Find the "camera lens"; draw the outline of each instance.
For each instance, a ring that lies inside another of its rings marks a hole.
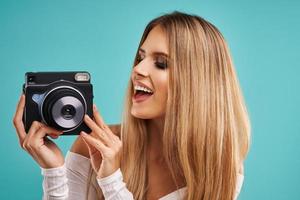
[[[55,123],[64,129],[70,129],[76,126],[82,121],[84,114],[84,108],[82,103],[76,98],[72,96],[66,96],[59,99],[53,104],[52,109],[52,117]]]
[[[73,105],[68,104],[68,105],[63,106],[61,110],[62,117],[67,120],[68,120],[72,119],[75,115],[76,114],[76,110]]]
[[[86,103],[84,98],[79,91],[74,88],[65,86],[61,86],[51,90],[45,97],[41,107],[41,114],[43,119],[48,125],[53,127],[59,130],[67,130],[69,131],[76,128],[82,123],[84,115],[86,112]]]

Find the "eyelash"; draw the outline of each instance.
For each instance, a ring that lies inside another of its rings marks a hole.
[[[161,70],[167,69],[168,65],[166,60],[164,58],[164,62],[163,62],[156,61],[160,59],[158,58],[157,58],[154,64],[155,64],[155,66],[159,69],[163,69]],[[140,57],[142,56],[138,56],[136,60],[137,64],[141,62],[141,61],[144,59]]]

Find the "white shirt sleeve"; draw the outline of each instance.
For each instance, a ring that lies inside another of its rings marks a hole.
[[[43,184],[43,192],[44,190],[43,200],[64,200],[68,198],[68,190],[66,171],[65,163],[64,165],[56,168],[47,169],[41,168],[42,172],[41,172],[44,177]]]
[[[96,199],[96,192],[93,190],[88,191],[87,189],[88,183],[89,185],[88,180],[90,170],[92,170],[90,162],[90,159],[83,156],[79,154],[68,151],[66,155],[66,160],[65,158],[66,166],[67,170],[66,170],[68,182],[69,190],[69,199],[72,200],[86,200],[87,191],[91,193],[89,195],[90,197],[94,196],[93,200],[94,199]]]
[[[120,168],[118,170],[109,176],[108,176],[104,178],[97,178],[97,181],[102,190],[105,199],[114,200],[133,200],[133,196],[131,192],[127,189],[126,185],[123,181],[123,177]]]
[[[90,187],[89,192],[87,190],[89,171],[91,168],[90,159],[83,156],[79,154],[68,151],[66,156],[65,163],[62,167],[47,169],[41,168],[43,177],[44,175],[43,184],[43,200],[86,200],[87,191],[88,192],[91,199],[96,199],[97,194],[94,187]]]

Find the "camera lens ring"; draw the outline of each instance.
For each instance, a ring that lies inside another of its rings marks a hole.
[[[45,102],[49,96],[58,90],[65,89],[71,90],[69,91],[72,92],[76,92],[77,96],[78,94],[81,100],[84,108],[83,109],[83,116],[79,123],[75,126],[72,128],[66,128],[62,127],[58,124],[55,122],[54,128],[61,129],[59,130],[63,129],[65,131],[71,131],[75,129],[79,126],[80,126],[83,120],[84,114],[87,113],[87,104],[85,99],[81,92],[77,89],[73,87],[69,86],[58,86],[48,91],[45,95],[40,107],[40,112],[42,120],[45,124],[50,125],[47,120],[49,117],[50,116],[45,116],[43,110],[44,112],[45,106]],[[61,97],[72,96],[76,97],[76,95],[72,94],[74,95],[68,95]],[[46,112],[49,114],[50,112],[52,115],[52,111],[50,110]],[[51,103],[53,104],[57,101],[53,102]],[[58,98],[57,102],[59,100]],[[49,107],[52,108],[52,106]]]
[[[56,101],[53,105],[52,108],[52,115],[53,119],[56,123],[57,124],[62,127],[69,130],[79,124],[82,120],[84,116],[84,111],[82,103],[76,98],[72,96],[64,96]],[[62,111],[65,106],[70,106],[70,104],[66,104],[66,102],[72,102],[72,104],[71,106],[73,107],[77,114],[72,117],[68,119],[67,119],[62,115]]]

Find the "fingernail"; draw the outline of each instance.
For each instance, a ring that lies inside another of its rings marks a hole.
[[[94,111],[97,111],[97,108],[95,104],[93,104],[93,107]]]
[[[82,131],[79,133],[83,136],[84,136],[88,135],[83,131]]]

